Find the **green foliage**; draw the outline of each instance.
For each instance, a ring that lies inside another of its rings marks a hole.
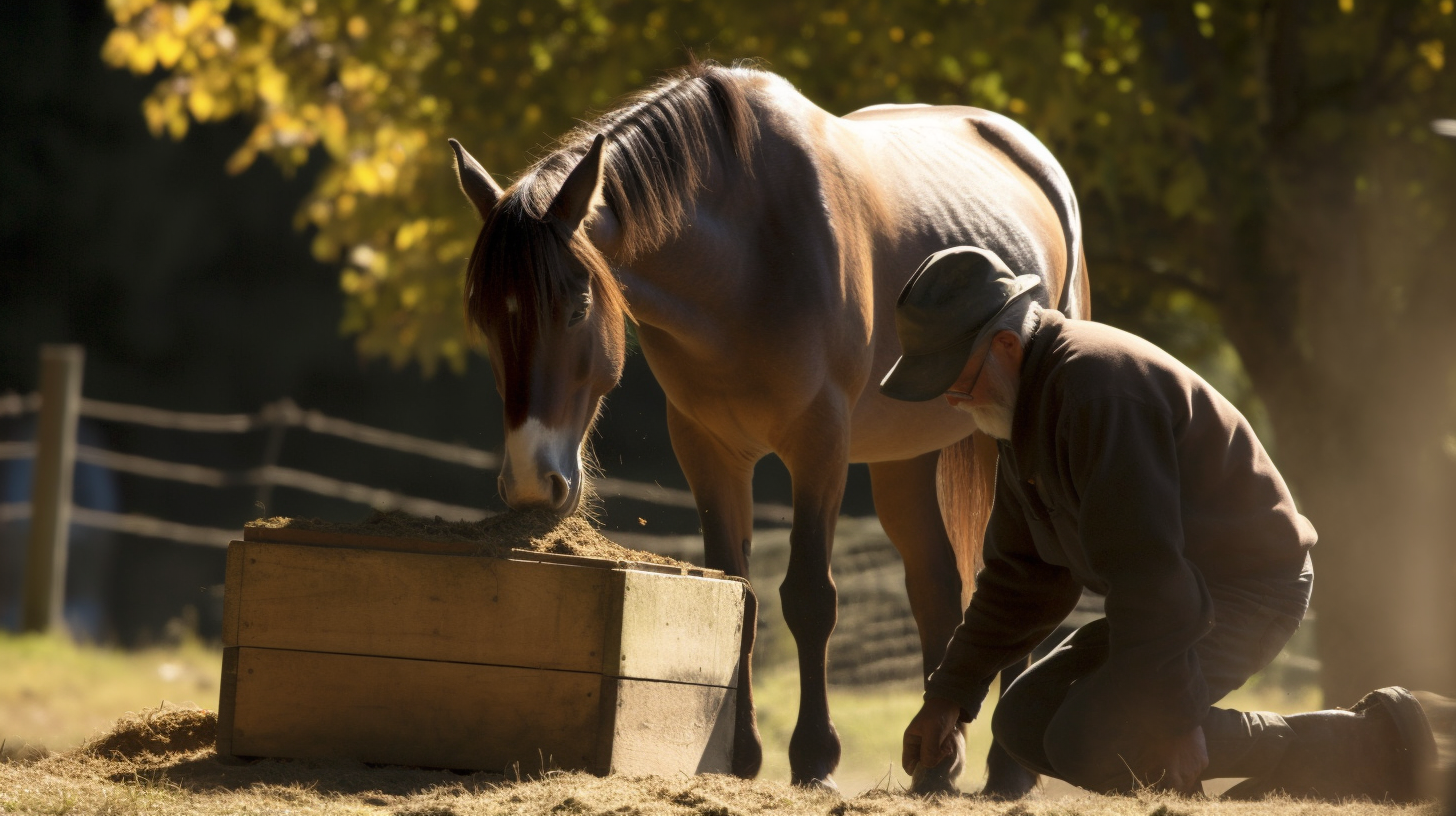
[[[1084,205],[1093,280],[1125,294],[1114,306],[1134,322],[1165,304],[1166,289],[1180,289],[1216,301],[1231,269],[1213,267],[1209,254],[1281,195],[1271,157],[1293,139],[1337,162],[1373,145],[1443,155],[1425,123],[1456,111],[1456,91],[1444,61],[1456,38],[1452,0],[1168,3],[1073,0],[1051,3],[944,0],[911,3],[689,2],[682,0],[534,0],[478,6],[478,0],[107,0],[118,24],[103,49],[109,63],[142,74],[162,73],[144,111],[152,132],[182,139],[190,124],[244,115],[257,124],[228,166],[239,173],[262,153],[291,170],[321,146],[329,164],[297,217],[300,225],[316,227],[315,256],[339,264],[347,306],[344,324],[364,354],[463,368],[469,348],[459,300],[463,266],[478,224],[454,185],[446,136],[458,137],[497,174],[521,168],[557,134],[695,53],[724,61],[751,57],[789,78],[816,102],[835,113],[884,102],[962,103],[1003,111],[1037,132],[1066,165]],[[1432,206],[1420,216],[1439,230],[1446,211]],[[1385,182],[1359,170],[1349,173],[1352,186]]]

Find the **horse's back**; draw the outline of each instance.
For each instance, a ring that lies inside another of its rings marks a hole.
[[[862,145],[866,173],[872,175],[890,216],[887,225],[891,244],[935,250],[962,242],[994,250],[1018,274],[1037,274],[1047,282],[1048,304],[1080,318],[1085,307],[1079,301],[1082,250],[1080,217],[1069,179],[1057,161],[1033,134],[1011,119],[987,110],[966,106],[878,105],[852,112],[839,120]]]
[[[1080,221],[1070,183],[1060,165],[1035,136],[1013,120],[990,111],[967,106],[877,105],[848,114],[839,120],[865,144],[871,171],[890,199],[909,203],[911,212],[903,213],[899,225],[914,229],[917,223],[938,238],[962,235],[971,243],[996,251],[1020,273],[1041,274],[1050,286],[1075,275],[1080,249]],[[1058,240],[1047,242],[1049,230],[1046,214],[1052,214]]]

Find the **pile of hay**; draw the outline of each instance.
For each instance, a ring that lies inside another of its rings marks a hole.
[[[503,513],[480,521],[445,521],[439,517],[427,518],[396,511],[376,512],[362,523],[338,523],[319,520],[277,517],[247,522],[247,528],[289,529],[346,534],[475,544],[478,554],[486,557],[509,558],[513,549],[685,567],[694,565],[658,554],[626,548],[606,538],[585,517],[578,515],[563,518],[545,509]]]
[[[131,760],[150,756],[159,757],[171,754],[189,754],[216,748],[217,713],[198,708],[164,707],[124,715],[109,732],[83,745],[78,751],[87,755],[110,760]]]

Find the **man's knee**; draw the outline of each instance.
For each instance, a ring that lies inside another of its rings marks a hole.
[[[1159,780],[1139,779],[1136,774],[1136,745],[1130,740],[1121,738],[1116,727],[1095,717],[1077,716],[1084,713],[1074,706],[1067,708],[1049,724],[1044,737],[1043,751],[1052,769],[1052,775],[1069,783],[1096,793],[1128,793]]]
[[[1052,775],[1068,783],[1095,793],[1128,793],[1155,780],[1137,780],[1124,758],[1110,744],[1099,744],[1091,740],[1070,744],[1054,740],[1049,737],[1043,747],[1052,768]]]

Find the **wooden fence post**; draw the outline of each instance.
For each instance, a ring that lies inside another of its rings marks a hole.
[[[84,356],[84,348],[78,345],[47,345],[41,347],[40,407],[33,472],[29,540],[21,629],[27,632],[46,632],[62,622],[70,518]]]

